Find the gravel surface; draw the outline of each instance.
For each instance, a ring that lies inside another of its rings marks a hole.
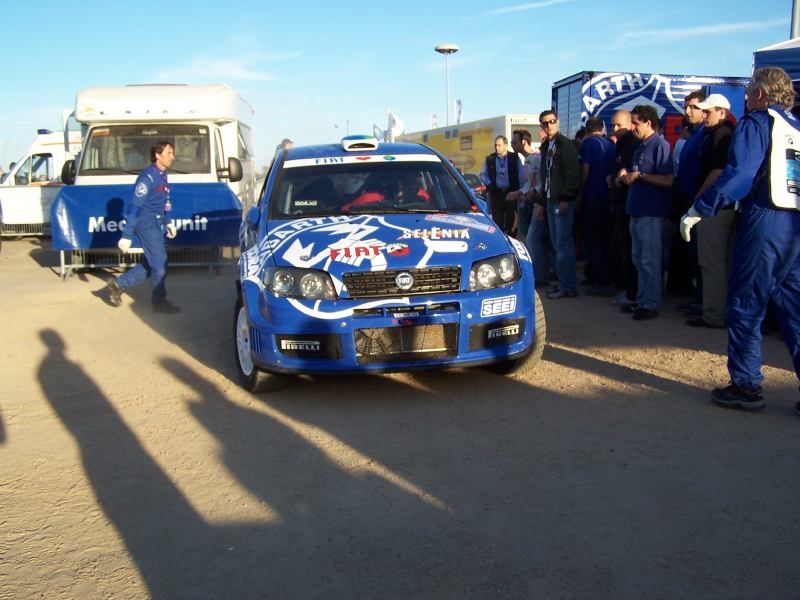
[[[787,350],[774,335],[764,340],[767,409],[753,415],[710,405],[709,388],[726,383],[726,331],[687,328],[673,306],[684,299],[667,297],[660,318],[636,323],[599,297],[544,301],[549,343],[533,376],[502,377],[480,369],[364,377],[297,378],[280,392],[253,396],[236,385],[232,338],[235,269],[174,268],[167,279],[171,298],[184,309],[179,315],[152,315],[147,286],[140,286],[121,308],[111,308],[94,295],[111,271],[80,272],[62,283],[49,240],[4,241],[0,255],[0,300],[3,338],[0,370],[0,598],[610,598],[800,598],[800,421],[791,411],[799,395]]]

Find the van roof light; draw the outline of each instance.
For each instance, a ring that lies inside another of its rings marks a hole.
[[[366,135],[353,135],[342,138],[342,146],[345,151],[376,150],[378,147],[378,141],[374,136]]]

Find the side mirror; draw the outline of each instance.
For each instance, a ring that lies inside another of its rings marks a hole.
[[[217,172],[218,177],[223,178],[227,178],[231,183],[240,181],[243,176],[243,170],[240,160],[234,157],[229,157],[227,169],[218,169]]]
[[[70,185],[74,184],[75,180],[75,160],[69,160],[64,163],[62,168],[61,175],[61,179],[64,184]]]
[[[260,207],[254,206],[247,210],[245,217],[245,220],[249,229],[253,230],[257,230],[260,218]]]

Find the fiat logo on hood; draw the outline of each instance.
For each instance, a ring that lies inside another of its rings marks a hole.
[[[400,272],[395,278],[395,282],[398,288],[405,291],[409,290],[413,287],[414,281],[414,277],[410,273],[406,272]]]

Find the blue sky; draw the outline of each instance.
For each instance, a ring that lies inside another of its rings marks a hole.
[[[256,109],[256,153],[259,166],[269,160],[279,139],[290,136],[298,145],[340,139],[348,125],[350,133],[371,133],[373,122],[385,129],[389,108],[413,131],[428,128],[432,112],[445,124],[445,58],[432,50],[439,43],[459,44],[461,50],[450,58],[450,98],[463,100],[462,122],[507,113],[537,113],[549,106],[551,83],[582,70],[739,76],[750,75],[753,50],[788,39],[792,0],[730,1],[706,4],[693,0],[644,3],[639,0],[433,1],[408,0],[398,3],[311,0],[281,3],[182,1],[135,6],[127,3],[85,1],[73,3],[69,16],[62,2],[39,2],[36,13],[48,18],[8,22],[0,39],[6,70],[0,102],[0,160],[4,168],[26,149],[38,128],[59,129],[61,110],[73,107],[76,92],[87,87],[147,83],[228,83]]]

